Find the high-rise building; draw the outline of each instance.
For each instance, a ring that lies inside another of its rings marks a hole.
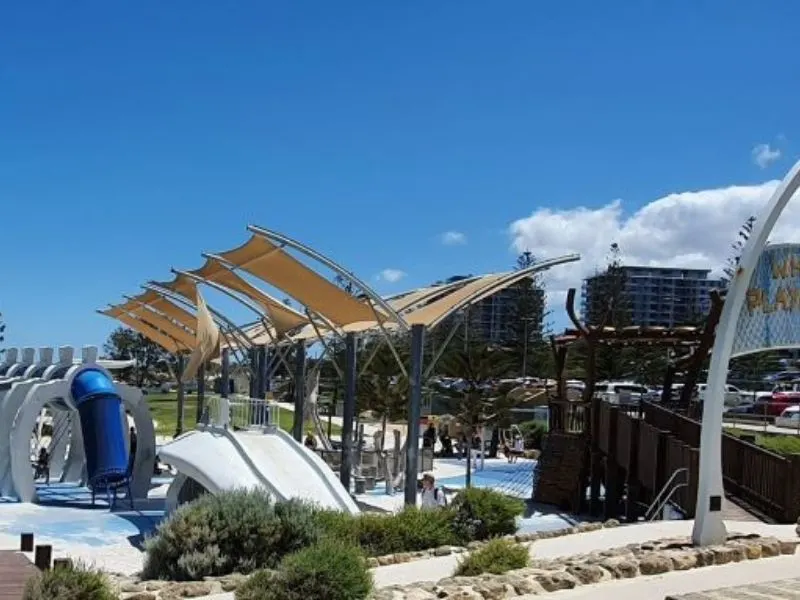
[[[625,323],[638,326],[654,326],[673,327],[697,323],[710,309],[710,293],[712,289],[725,287],[722,279],[709,279],[710,269],[686,269],[667,267],[621,266],[619,271],[622,290],[621,294]],[[582,315],[588,324],[598,324],[607,310],[606,304],[612,282],[610,277],[603,271],[585,279],[582,286]]]
[[[533,288],[528,302],[532,305],[526,322],[520,325],[516,322],[520,319],[521,292],[516,285],[500,290],[469,307],[469,315],[470,331],[474,331],[480,338],[489,342],[499,344],[506,344],[521,338],[520,327],[527,325],[530,337],[534,339],[536,331],[540,335],[543,329],[544,307],[544,290],[537,288]],[[454,319],[461,319],[463,315],[453,315],[444,320],[443,326],[454,323]],[[448,283],[467,278],[467,276],[454,276],[441,283]]]

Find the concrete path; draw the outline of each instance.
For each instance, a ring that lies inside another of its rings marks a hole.
[[[644,577],[628,580],[619,580],[557,592],[555,597],[559,600],[659,600],[676,596],[682,600],[724,600],[746,599],[751,600],[765,600],[785,598],[800,599],[800,591],[792,596],[719,595],[715,596],[707,595],[681,597],[682,594],[692,594],[722,587],[743,586],[773,581],[797,573],[800,566],[800,556],[783,556],[778,557],[670,573],[658,576]],[[541,596],[522,596],[518,600],[532,600],[541,598]]]

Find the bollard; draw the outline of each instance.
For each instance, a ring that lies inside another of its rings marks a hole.
[[[65,568],[66,569],[72,569],[73,565],[72,560],[68,558],[53,559],[53,569]]]
[[[34,533],[22,533],[20,536],[20,552],[33,552],[34,548]]]
[[[35,552],[34,563],[37,568],[42,571],[50,569],[52,557],[52,545],[37,545],[35,548]]]

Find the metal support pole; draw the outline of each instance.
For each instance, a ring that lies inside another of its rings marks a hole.
[[[183,375],[185,367],[185,357],[182,353],[178,353],[177,358],[177,420],[175,437],[177,437],[183,433],[185,424],[185,386],[183,380]]]
[[[256,376],[257,387],[256,391],[257,397],[261,400],[265,399],[266,393],[268,388],[267,347],[263,344],[258,346],[257,357],[257,378]]]
[[[197,374],[197,400],[196,423],[200,422],[203,414],[205,399],[205,366],[203,363],[199,368]]]
[[[424,342],[425,325],[416,324],[411,326],[411,362],[410,385],[410,399],[406,448],[405,485],[405,505],[416,505],[417,497],[417,480],[419,448],[419,434],[421,411],[422,381]]]
[[[256,398],[258,393],[258,382],[259,372],[258,363],[259,355],[257,346],[250,347],[248,354],[248,358],[250,365],[250,374],[248,390],[248,394],[250,398]]]
[[[357,374],[356,367],[356,334],[350,331],[345,338],[345,394],[343,411],[341,460],[340,481],[346,490],[350,490],[350,479],[353,463],[353,430],[355,414],[356,394],[356,380]]]
[[[221,350],[221,367],[220,390],[221,397],[226,398],[229,396],[230,382],[230,353],[229,348],[226,347]]]
[[[295,350],[296,354],[295,359],[294,386],[294,409],[293,434],[294,439],[301,443],[303,439],[303,433],[305,392],[306,351],[304,342],[298,342],[295,346]]]

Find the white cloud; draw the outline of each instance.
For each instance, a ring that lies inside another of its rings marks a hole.
[[[467,240],[466,236],[464,233],[456,231],[448,231],[440,235],[442,244],[447,245],[462,245],[466,244]]]
[[[383,269],[377,277],[377,279],[388,282],[393,283],[398,281],[406,276],[405,272],[397,269],[387,268],[388,269]]]
[[[617,242],[621,248],[623,263],[631,265],[668,266],[712,269],[714,275],[719,275],[732,251],[731,247],[742,224],[750,215],[758,215],[777,186],[778,181],[769,181],[759,185],[731,187],[670,194],[646,204],[631,214],[624,213],[622,200],[615,200],[599,208],[578,207],[566,210],[537,209],[529,216],[513,222],[509,227],[514,252],[530,250],[539,260],[575,252],[582,254],[582,261],[552,268],[545,276],[554,317],[563,313],[566,290],[571,287],[579,289],[583,278],[604,266],[610,243]],[[780,218],[770,241],[800,241],[800,201],[796,195]]]
[[[763,169],[767,167],[776,161],[781,157],[782,153],[779,148],[774,148],[768,143],[762,143],[756,145],[751,152],[752,159],[754,163]]]

